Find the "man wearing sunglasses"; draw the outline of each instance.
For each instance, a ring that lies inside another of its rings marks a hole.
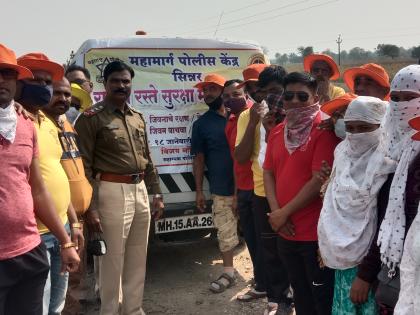
[[[264,165],[264,185],[271,211],[269,215],[269,221],[274,231],[278,232],[277,249],[286,269],[293,289],[296,314],[311,314],[326,315],[331,313],[331,305],[333,297],[334,274],[332,270],[320,266],[317,236],[317,224],[322,206],[322,202],[319,196],[322,182],[317,176],[321,168],[322,161],[327,161],[332,164],[334,150],[339,141],[331,131],[319,130],[317,127],[320,122],[319,99],[317,92],[317,81],[310,74],[294,72],[287,75],[284,79],[284,86],[283,101],[286,114],[286,123],[278,125],[270,133]]]
[[[260,99],[254,101],[260,101],[260,103],[255,103],[252,108],[241,113],[237,126],[237,136],[235,146],[234,157],[238,163],[244,163],[250,160],[252,161],[252,167],[254,186],[253,204],[254,204],[255,229],[257,234],[257,265],[261,264],[265,274],[263,278],[266,282],[265,286],[267,294],[268,302],[266,314],[275,314],[277,310],[290,309],[291,300],[287,296],[289,285],[287,274],[277,253],[276,243],[277,235],[268,222],[267,214],[270,210],[264,189],[262,165],[264,160],[266,149],[266,138],[272,125],[268,124],[263,124],[264,118],[268,117],[271,119],[270,113],[274,111],[264,99],[278,98],[283,93],[283,80],[287,73],[283,67],[273,65],[264,68],[259,75],[257,88]],[[279,104],[274,101],[270,104]],[[261,282],[257,285],[262,287]],[[249,96],[257,95],[254,93]]]

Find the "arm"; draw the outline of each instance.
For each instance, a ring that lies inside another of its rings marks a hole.
[[[276,194],[276,184],[274,174],[271,170],[264,169],[263,172],[264,186],[267,199],[270,206],[271,211],[278,209],[279,209],[279,205],[277,201]]]
[[[71,232],[71,237],[72,241],[76,244],[76,249],[80,255],[81,250],[83,250],[84,244],[84,240],[83,231],[81,223],[79,223],[77,215],[72,203],[70,203],[68,208],[67,215],[70,224]]]
[[[254,149],[255,141],[255,135],[256,129],[261,119],[260,112],[264,111],[263,110],[263,106],[259,103],[255,103],[249,110],[249,120],[247,124],[245,130],[240,127],[245,124],[245,120],[247,117],[241,114],[238,121],[238,127],[236,145],[234,152],[234,159],[239,163],[244,163],[250,160]]]
[[[155,220],[159,219],[163,216],[164,208],[163,197],[157,196],[162,194],[160,187],[159,177],[157,169],[156,169],[152,160],[149,146],[148,137],[145,129],[144,135],[145,139],[144,138],[145,155],[148,161],[145,171],[145,176],[144,180],[146,185],[149,192],[154,195],[152,201],[153,215]],[[142,117],[141,118],[143,121],[145,126],[147,125]]]
[[[312,171],[312,178],[305,184],[294,198],[288,203],[284,207],[275,209],[271,208],[272,212],[269,216],[269,221],[274,230],[277,231],[286,224],[290,216],[308,205],[317,198],[319,198],[319,195],[322,184],[321,180],[318,177],[318,172]]]
[[[205,198],[203,192],[203,186],[204,170],[205,160],[204,155],[203,153],[199,153],[195,155],[193,162],[193,173],[195,181],[196,189],[196,199],[197,207],[200,211],[204,211],[205,209]]]
[[[34,158],[31,162],[29,183],[31,187],[34,204],[35,213],[36,215],[59,241],[63,245],[71,242],[70,238],[67,233],[60,219],[57,214],[51,197],[44,184],[42,177],[38,158]],[[74,248],[70,247],[61,251],[62,271],[76,271],[80,260]]]
[[[98,196],[96,179],[93,176],[93,166],[96,135],[95,117],[88,117],[82,114],[77,120],[74,127],[78,135],[78,146],[82,157],[86,177],[90,183],[93,190],[91,203],[85,214],[85,219],[90,231],[97,232],[102,232],[102,228],[100,222],[99,215],[97,211]]]

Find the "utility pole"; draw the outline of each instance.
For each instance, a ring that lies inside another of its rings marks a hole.
[[[341,65],[341,44],[343,40],[342,41],[341,34],[339,34],[338,39],[337,38],[336,42],[338,45],[338,64]]]
[[[221,23],[222,18],[224,14],[224,11],[222,11],[220,15],[219,20],[217,25],[213,36],[215,37],[217,33]]]

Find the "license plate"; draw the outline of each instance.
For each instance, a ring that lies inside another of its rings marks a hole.
[[[214,227],[211,213],[205,213],[207,214],[202,214],[186,216],[166,218],[155,221],[155,233],[158,234],[175,232],[189,230],[201,229],[212,228]]]

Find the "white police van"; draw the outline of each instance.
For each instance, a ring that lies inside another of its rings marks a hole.
[[[152,225],[155,235],[167,240],[194,238],[208,234],[213,227],[208,179],[204,179],[204,192],[208,202],[205,213],[200,213],[195,207],[195,184],[192,172],[192,157],[190,153],[190,145],[192,124],[209,108],[204,104],[202,93],[193,87],[198,82],[203,80],[207,73],[219,73],[228,79],[242,78],[242,70],[251,63],[268,63],[261,48],[257,43],[213,39],[156,37],[148,36],[135,36],[121,38],[91,39],[84,42],[74,55],[71,62],[86,67],[90,72],[94,86],[93,99],[94,103],[102,100],[105,94],[103,83],[103,70],[108,63],[114,60],[121,60],[132,66],[135,72],[130,100],[130,104],[144,115],[147,125],[147,132],[153,160],[159,172],[160,182],[165,204],[165,218],[158,220]]]

